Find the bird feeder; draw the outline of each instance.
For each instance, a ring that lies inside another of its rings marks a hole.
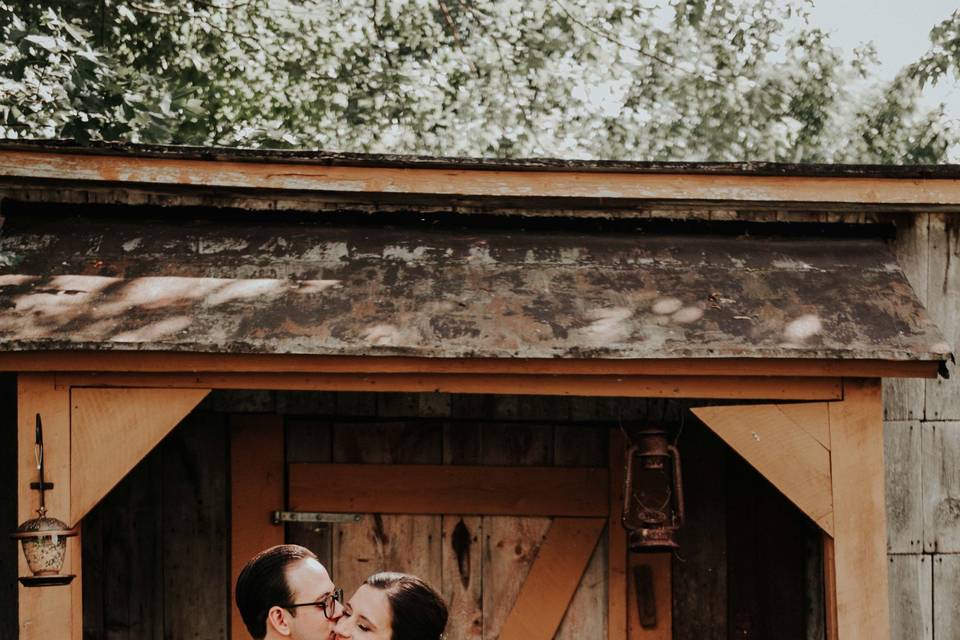
[[[36,414],[36,426],[35,457],[39,477],[38,481],[30,484],[31,489],[40,490],[40,506],[37,510],[38,517],[23,522],[11,536],[20,540],[25,558],[33,576],[20,576],[19,581],[27,587],[61,585],[70,583],[76,575],[60,575],[66,555],[66,538],[77,535],[76,529],[70,529],[68,525],[59,519],[47,516],[44,497],[45,491],[53,488],[55,484],[44,481],[44,469],[42,427],[40,415]]]

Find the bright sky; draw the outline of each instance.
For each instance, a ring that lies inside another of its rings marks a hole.
[[[816,0],[811,12],[811,23],[829,32],[834,43],[848,52],[871,40],[876,47],[881,66],[879,71],[883,79],[892,78],[899,69],[920,57],[929,47],[928,33],[930,29],[960,7],[958,0]],[[945,103],[949,116],[960,121],[960,83],[953,77],[942,81],[936,86],[925,90],[925,97],[930,104]]]

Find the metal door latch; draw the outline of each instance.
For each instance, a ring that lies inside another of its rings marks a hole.
[[[363,516],[359,514],[315,512],[281,511],[274,511],[272,514],[272,524],[277,525],[284,523],[345,523],[358,522],[362,521]]]

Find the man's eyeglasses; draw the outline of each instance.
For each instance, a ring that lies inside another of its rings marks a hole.
[[[313,602],[293,604],[281,605],[284,608],[289,609],[308,606],[315,606],[321,609],[328,620],[332,620],[336,610],[336,603],[343,603],[343,592],[342,588],[336,588],[333,592],[324,596],[317,601]]]

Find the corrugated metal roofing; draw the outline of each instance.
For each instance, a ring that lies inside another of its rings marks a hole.
[[[347,227],[285,223],[251,226],[206,222],[124,222],[20,216],[9,220],[0,237],[0,348],[8,350],[128,350],[355,355],[411,355],[429,357],[620,358],[749,357],[912,360],[944,360],[950,349],[914,294],[892,255],[881,240],[660,235],[473,229]]]

